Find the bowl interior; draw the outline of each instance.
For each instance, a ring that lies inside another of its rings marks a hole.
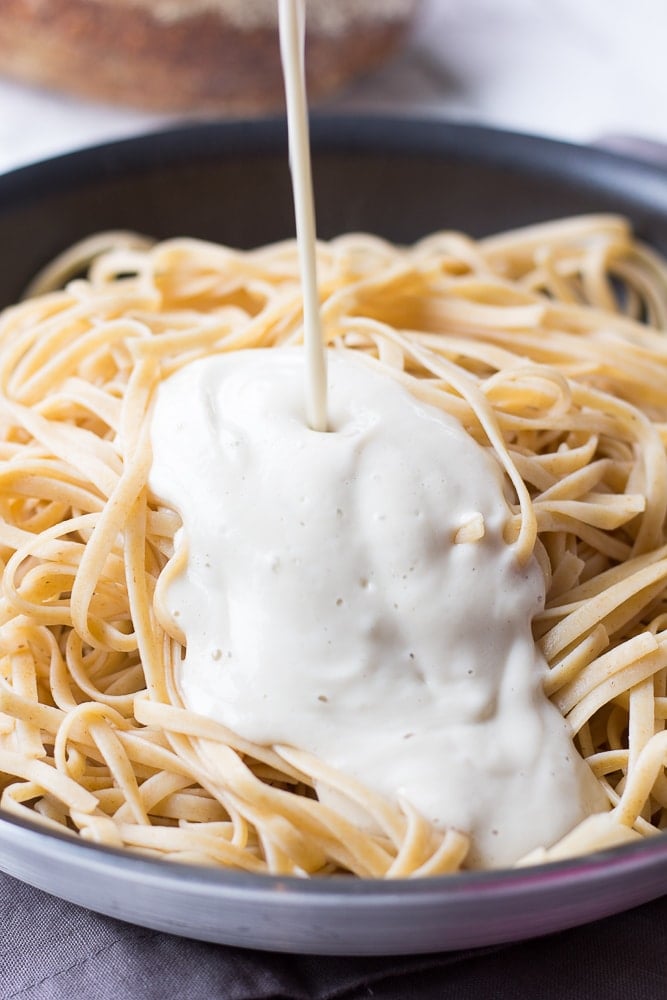
[[[667,183],[660,169],[591,149],[485,129],[434,121],[316,118],[311,128],[319,237],[326,239],[343,232],[365,230],[404,244],[442,228],[454,228],[477,236],[565,215],[592,212],[623,212],[632,219],[642,237],[667,250]],[[281,120],[195,126],[82,151],[0,177],[0,306],[15,301],[32,275],[58,252],[84,236],[104,229],[130,229],[158,238],[188,235],[246,248],[293,236],[294,228],[285,128]]]

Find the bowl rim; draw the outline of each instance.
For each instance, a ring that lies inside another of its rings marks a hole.
[[[123,868],[128,876],[149,883],[186,885],[188,893],[217,896],[222,889],[226,895],[242,894],[257,900],[273,898],[277,891],[291,902],[300,903],[315,897],[324,905],[343,902],[354,907],[356,900],[366,906],[369,901],[383,902],[396,897],[405,903],[447,898],[473,897],[481,901],[496,894],[500,888],[506,889],[508,898],[555,887],[561,889],[584,882],[588,885],[633,873],[667,871],[667,835],[659,834],[642,841],[626,844],[581,856],[529,866],[479,871],[465,870],[445,875],[398,879],[373,879],[341,874],[324,877],[262,874],[187,863],[144,855],[137,851],[91,842],[71,833],[62,832],[0,810],[0,837],[39,851],[58,861],[65,859],[85,868],[103,868],[112,874]],[[667,891],[667,878],[664,887],[657,892]]]
[[[617,191],[626,198],[631,190],[637,203],[667,212],[667,165],[603,147],[443,117],[436,114],[415,115],[391,113],[363,112],[352,114],[315,111],[310,117],[310,136],[314,157],[321,152],[335,152],[451,156],[453,160],[469,158],[504,169],[526,170],[596,188],[601,184],[608,193]],[[14,200],[41,193],[53,193],[120,172],[138,172],[193,163],[194,143],[198,160],[276,152],[284,153],[287,170],[287,128],[281,116],[268,116],[253,119],[211,120],[187,122],[82,147],[13,168],[0,175],[0,212],[14,206]]]

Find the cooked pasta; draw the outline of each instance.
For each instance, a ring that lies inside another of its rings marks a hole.
[[[180,568],[173,541],[181,521],[148,490],[150,409],[157,384],[190,362],[213,353],[299,344],[303,333],[297,253],[291,241],[245,253],[185,238],[156,244],[115,233],[60,260],[32,286],[30,298],[4,312],[0,326],[0,778],[2,810],[96,842],[169,858],[263,873],[324,874],[343,871],[370,878],[452,873],[466,866],[467,835],[430,826],[406,801],[389,802],[295,747],[257,745],[183,707],[175,675],[183,645],[160,605],[165,581]],[[545,687],[606,794],[611,811],[593,816],[560,843],[525,860],[546,860],[657,834],[667,822],[667,533],[667,267],[656,253],[635,241],[624,219],[604,216],[571,219],[475,241],[459,233],[438,233],[406,249],[357,233],[318,245],[322,327],[331,351],[361,351],[421,399],[456,417],[478,443],[493,453],[505,471],[512,512],[505,534],[521,561],[536,555],[546,580],[547,605],[534,621],[534,636],[550,667]],[[315,795],[318,780],[344,795],[366,819],[357,824]],[[473,543],[484,527],[472,520],[458,541]],[[86,278],[71,277],[90,264]]]

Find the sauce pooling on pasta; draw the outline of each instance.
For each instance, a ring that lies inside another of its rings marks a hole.
[[[151,488],[182,515],[188,565],[165,587],[165,612],[185,636],[188,649],[178,677],[184,704],[259,744],[287,744],[303,749],[389,798],[404,797],[438,827],[452,826],[473,835],[469,865],[487,867],[511,864],[536,845],[551,845],[591,811],[606,808],[593,775],[572,746],[562,717],[541,691],[546,666],[535,646],[529,623],[543,603],[543,579],[535,561],[522,568],[501,535],[509,513],[497,465],[454,419],[414,399],[403,387],[358,356],[330,354],[329,434],[317,434],[305,425],[301,387],[303,352],[297,349],[244,351],[195,361],[160,385],[153,418]]]

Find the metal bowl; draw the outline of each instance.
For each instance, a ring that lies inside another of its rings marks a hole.
[[[667,835],[580,859],[534,868],[385,883],[342,877],[325,880],[267,877],[172,864],[89,844],[0,814],[0,869],[33,885],[97,911],[145,926],[208,941],[301,953],[364,955],[425,952],[513,941],[567,928],[629,908],[667,893]],[[319,235],[326,238],[348,230],[367,230],[406,243],[439,228],[460,228],[475,236],[569,214],[612,211],[627,214],[641,237],[667,252],[667,174],[657,167],[596,150],[492,130],[428,120],[380,118],[316,118],[312,130]],[[0,304],[14,302],[35,272],[65,246],[99,229],[130,228],[160,238],[186,234],[246,248],[293,235],[293,221],[284,124],[273,121],[194,126],[82,151],[0,177]]]

